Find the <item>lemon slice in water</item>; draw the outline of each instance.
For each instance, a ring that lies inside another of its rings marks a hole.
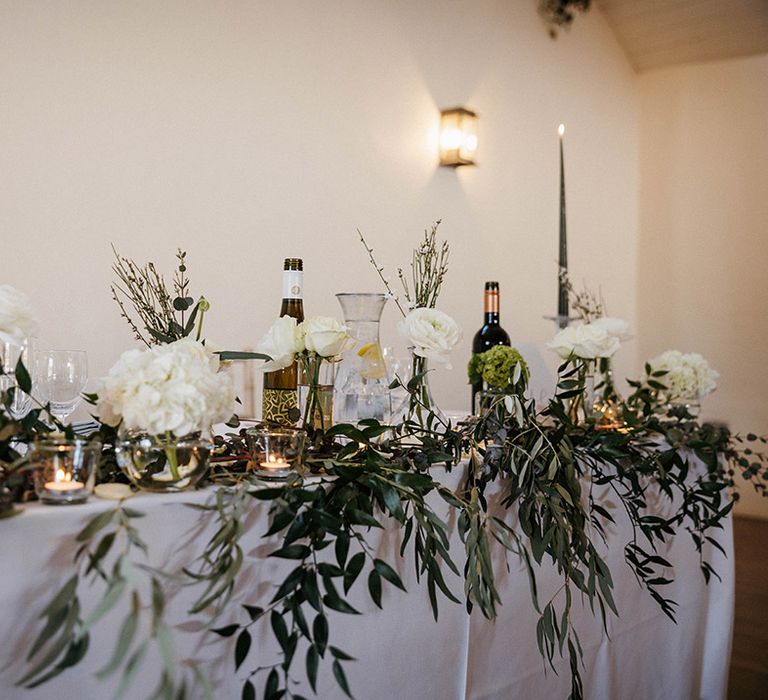
[[[359,374],[365,379],[373,380],[378,379],[384,379],[386,376],[386,368],[380,344],[374,342],[363,345],[356,353],[362,358],[362,366]]]

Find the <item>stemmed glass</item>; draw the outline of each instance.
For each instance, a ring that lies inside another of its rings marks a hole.
[[[87,379],[87,357],[85,351],[73,350],[41,350],[36,355],[36,371],[40,392],[41,402],[50,402],[50,412],[62,424],[75,409],[81,400],[81,394],[85,388]]]
[[[18,387],[15,377],[15,371],[18,362],[21,358],[34,383],[35,378],[34,361],[33,338],[27,338],[18,343],[9,342],[7,341],[0,343],[0,359],[2,363],[3,373],[0,377],[0,389],[5,390],[14,388],[13,400],[8,407],[10,415],[16,419],[20,419],[27,415],[31,409],[32,397]]]

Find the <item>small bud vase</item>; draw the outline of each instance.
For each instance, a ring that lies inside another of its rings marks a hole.
[[[304,429],[312,428],[316,430],[325,431],[333,426],[334,398],[334,382],[337,362],[315,355],[304,359],[300,368],[298,388],[298,402],[301,419]]]
[[[411,350],[410,373],[406,385],[408,393],[397,412],[397,414],[403,422],[414,424],[423,430],[444,432],[447,425],[447,419],[433,397],[429,381],[429,374],[428,359],[417,355]]]

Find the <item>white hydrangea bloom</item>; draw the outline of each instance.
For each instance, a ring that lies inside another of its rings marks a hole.
[[[38,326],[38,322],[28,298],[23,294],[10,285],[0,285],[0,342],[19,344],[25,339],[35,334]]]
[[[131,350],[124,353],[105,378],[99,391],[98,414],[103,422],[112,425],[122,424],[127,430],[140,430],[156,435],[170,433],[180,436],[206,429],[214,423],[230,418],[234,409],[235,395],[233,384],[228,374],[219,371],[219,358],[209,353],[201,343],[185,338],[172,343],[154,347],[148,350]]]
[[[668,399],[699,400],[716,390],[719,373],[712,369],[703,356],[698,353],[691,353],[685,354],[676,350],[669,350],[648,362],[654,371],[668,371],[659,380],[668,387]]]

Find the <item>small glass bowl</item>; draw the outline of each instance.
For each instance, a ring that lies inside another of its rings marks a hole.
[[[211,441],[195,436],[176,437],[156,436],[142,433],[129,435],[118,441],[115,447],[116,461],[134,485],[143,490],[155,492],[174,492],[187,490],[195,486],[206,473],[213,445]]]

